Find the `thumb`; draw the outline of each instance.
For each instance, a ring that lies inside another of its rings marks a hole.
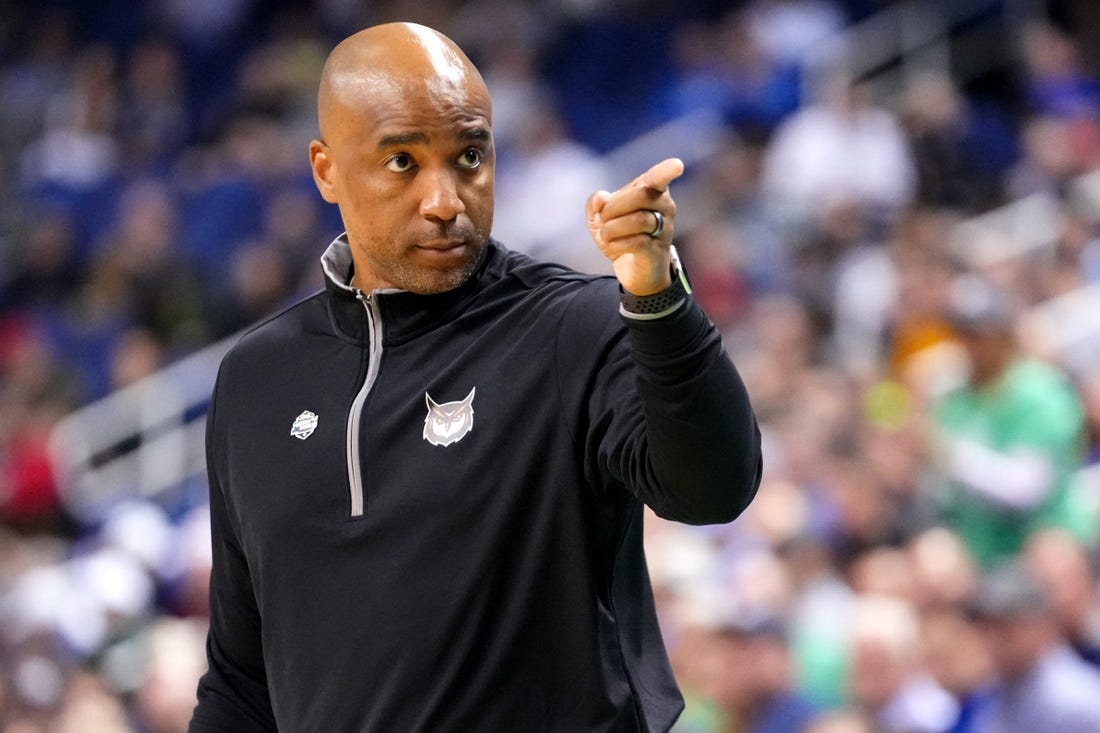
[[[604,190],[598,190],[589,197],[586,202],[585,208],[587,224],[590,233],[597,244],[600,244],[599,231],[602,225],[602,219],[600,213],[612,195]]]

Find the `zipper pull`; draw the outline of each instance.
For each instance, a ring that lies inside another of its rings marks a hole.
[[[359,288],[354,288],[355,295],[356,299],[368,305],[371,301],[371,295],[365,293]]]

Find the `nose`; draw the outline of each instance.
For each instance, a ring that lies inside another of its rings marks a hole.
[[[421,174],[425,179],[424,183],[425,189],[421,200],[420,211],[424,218],[442,223],[454,222],[458,215],[465,211],[465,205],[458,193],[455,177],[455,171],[443,170],[424,170]]]

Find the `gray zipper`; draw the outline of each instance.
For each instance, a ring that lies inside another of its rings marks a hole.
[[[362,386],[351,406],[347,423],[346,444],[350,490],[350,515],[355,518],[364,514],[364,491],[359,438],[362,412],[367,397],[377,377],[382,353],[382,325],[380,313],[376,299],[356,289],[356,297],[365,307],[368,320],[369,344],[369,354],[367,372]]]

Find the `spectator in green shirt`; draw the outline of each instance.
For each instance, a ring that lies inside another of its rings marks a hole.
[[[1015,312],[1006,296],[988,285],[976,281],[960,291],[952,319],[972,365],[967,383],[944,396],[932,413],[938,430],[935,454],[943,480],[942,505],[945,521],[958,532],[977,561],[987,568],[1002,558],[1017,554],[1032,531],[1045,526],[1063,526],[1082,537],[1089,533],[1093,518],[1073,505],[1068,482],[1082,461],[1083,433],[1083,407],[1073,385],[1059,369],[1022,353],[1015,334]]]

